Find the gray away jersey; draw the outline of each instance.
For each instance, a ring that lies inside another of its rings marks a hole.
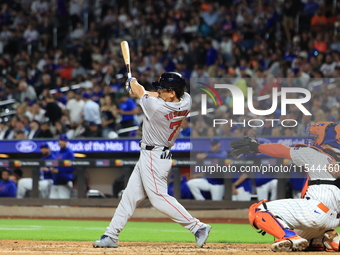
[[[181,128],[182,120],[189,114],[191,107],[191,98],[188,93],[184,93],[179,102],[166,102],[159,97],[154,97],[145,93],[140,100],[140,104],[143,110],[144,114],[143,121],[143,125],[142,142],[148,145],[153,146],[161,146],[172,147],[179,134]]]

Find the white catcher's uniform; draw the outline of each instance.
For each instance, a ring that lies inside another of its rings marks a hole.
[[[334,229],[339,225],[340,221],[338,214],[340,211],[340,189],[334,185],[313,185],[309,186],[303,199],[287,199],[274,201],[266,203],[268,211],[272,212],[275,216],[279,216],[288,227],[295,230],[299,236],[308,240],[315,238],[321,238],[326,230]],[[305,164],[309,164],[307,170],[309,169],[308,175],[311,180],[336,180],[329,171],[325,171],[325,168],[334,160],[329,156],[312,148],[306,147],[301,148],[290,148],[290,154],[293,161],[297,166],[305,166]],[[337,152],[340,152],[340,150],[333,149]],[[262,205],[258,208],[264,209]]]
[[[170,150],[179,134],[181,122],[189,113],[191,106],[191,98],[189,94],[185,93],[179,102],[166,102],[162,99],[158,97],[153,97],[147,94],[143,95],[139,102],[144,112],[143,125],[143,133],[142,137],[140,157],[133,171],[123,195],[110,224],[105,233],[109,237],[116,239],[125,226],[138,204],[148,196],[150,201],[153,206],[176,222],[177,222],[194,234],[202,224],[199,220],[191,216],[187,211],[175,198],[167,194],[167,178],[172,165],[172,162]]]

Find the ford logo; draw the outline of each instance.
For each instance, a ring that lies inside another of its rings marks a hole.
[[[23,153],[27,153],[34,152],[36,150],[37,146],[37,144],[35,142],[31,141],[21,141],[17,142],[15,146],[17,150]]]

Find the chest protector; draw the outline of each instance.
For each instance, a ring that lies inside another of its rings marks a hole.
[[[303,144],[295,144],[294,147],[309,147],[329,156],[336,162],[338,162],[339,159],[340,161],[340,153],[339,153],[334,150],[330,148],[325,148],[318,146],[310,146]],[[333,185],[337,186],[340,190],[340,178],[335,179],[337,180],[308,180],[308,186],[315,185],[320,185],[324,184],[329,185]]]

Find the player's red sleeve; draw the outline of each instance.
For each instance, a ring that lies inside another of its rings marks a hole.
[[[282,158],[291,159],[290,152],[290,147],[286,146],[282,144],[275,143],[271,143],[269,144],[262,144],[258,146],[258,150],[262,153],[270,156]]]

